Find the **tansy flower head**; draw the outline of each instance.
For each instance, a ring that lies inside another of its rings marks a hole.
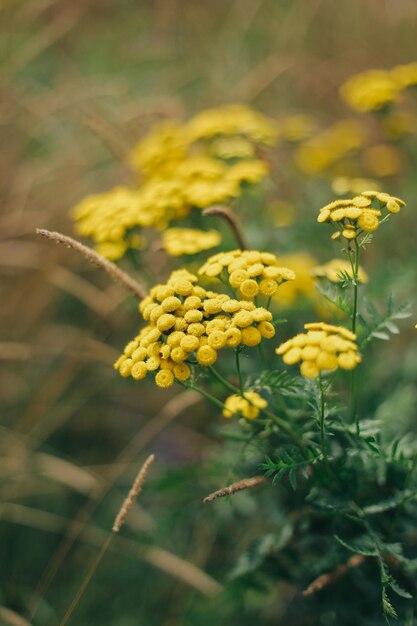
[[[379,226],[382,221],[391,213],[396,213],[400,211],[401,206],[405,205],[404,201],[385,193],[374,191],[365,191],[351,199],[338,199],[321,208],[317,219],[318,223],[329,222],[337,229],[332,238],[336,238],[341,236],[348,240],[354,239],[365,232],[374,232]]]
[[[84,237],[89,237],[94,240],[100,253],[104,256],[113,260],[121,257],[129,246],[125,234],[136,225],[145,226],[149,219],[142,211],[143,204],[141,194],[136,190],[125,187],[116,187],[110,191],[100,194],[90,195],[83,199],[73,210],[73,215],[76,221],[77,232]]]
[[[343,274],[348,275],[351,279],[353,276],[352,265],[345,259],[333,259],[324,264],[315,266],[312,270],[312,275],[319,278],[325,278],[334,283],[340,283],[343,279]],[[368,280],[368,276],[362,267],[358,267],[358,281],[365,284]]]
[[[164,231],[162,235],[163,246],[168,254],[172,256],[189,255],[195,254],[208,249],[218,246],[221,241],[221,236],[219,232],[215,230],[204,231],[195,229],[181,228],[171,228]]]
[[[361,360],[356,342],[356,335],[345,328],[331,325],[323,322],[304,324],[307,333],[302,333],[283,343],[276,349],[276,353],[281,356],[286,364],[291,365],[301,362],[300,371],[303,376],[309,378],[315,378],[323,371],[330,371],[339,368],[347,370],[353,369]]]
[[[352,119],[346,119],[335,124],[331,127],[300,145],[295,154],[295,159],[297,164],[301,171],[310,174],[317,174],[329,170],[333,164],[347,155],[357,150],[364,144],[366,137],[366,130],[362,124],[356,120]]]
[[[227,280],[231,286],[238,292],[239,296],[247,300],[253,300],[258,294],[269,298],[274,295],[280,284],[295,279],[295,273],[288,268],[279,265],[277,257],[270,253],[253,250],[234,250],[230,252],[220,253],[210,257],[207,261],[199,270],[199,274],[212,278],[217,277],[221,280]]]
[[[172,122],[164,122],[154,126],[150,132],[140,141],[136,145],[133,149],[131,155],[131,162],[133,167],[147,177],[157,176],[159,177],[163,174],[171,174],[174,167],[186,157],[187,150],[189,143],[188,137],[182,125]]]
[[[274,145],[277,134],[277,125],[270,119],[265,116],[258,113],[243,105],[226,105],[228,106],[205,110],[193,117],[189,122],[187,126],[187,130],[192,140],[207,139],[213,138],[219,136],[242,136],[257,143],[261,143],[269,145]]]
[[[389,71],[379,70],[370,70],[351,76],[340,88],[340,97],[353,109],[360,112],[364,112],[378,109],[396,100],[400,94],[401,88],[399,83]]]
[[[146,325],[133,340],[128,343],[122,356],[116,361],[115,366],[123,377],[131,377],[138,381],[150,373],[155,373],[155,383],[161,387],[169,387],[177,380],[184,383],[191,374],[191,361],[205,367],[213,365],[218,357],[218,352],[224,348],[251,347],[258,345],[264,339],[271,339],[275,334],[275,329],[272,323],[272,313],[261,307],[256,307],[253,302],[244,300],[235,300],[226,294],[209,291],[197,284],[197,276],[184,269],[173,271],[165,284],[155,285],[141,302],[139,308]]]
[[[243,395],[234,394],[228,397],[225,401],[225,407],[223,411],[224,417],[229,418],[233,417],[235,415],[241,415],[247,419],[255,419],[259,414],[260,410],[267,407],[267,401],[256,392],[253,391],[243,392]]]

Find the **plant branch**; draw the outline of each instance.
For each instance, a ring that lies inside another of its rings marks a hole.
[[[248,248],[243,235],[241,227],[239,223],[238,219],[231,209],[225,206],[219,205],[214,205],[207,208],[203,211],[203,215],[208,216],[214,215],[220,217],[227,222],[232,231],[241,250],[244,250]]]

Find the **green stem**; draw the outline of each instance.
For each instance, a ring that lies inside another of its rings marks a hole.
[[[327,462],[327,456],[325,434],[325,393],[321,376],[320,375],[318,379],[318,383],[320,394],[320,434],[321,446],[324,458]]]
[[[181,384],[185,387],[189,389],[191,389],[195,391],[204,397],[217,406],[222,410],[224,409],[224,403],[223,403],[219,400],[207,392],[203,389],[193,384],[188,385],[184,383],[179,383]]]
[[[209,366],[208,368],[215,378],[228,389],[232,391],[233,391],[234,394],[236,391],[236,387],[235,387],[224,378],[213,366]]]
[[[354,239],[355,246],[355,251],[353,267],[353,300],[352,323],[352,332],[356,334],[356,326],[358,306],[358,284],[359,264],[360,248],[356,238]],[[350,389],[351,395],[351,416],[352,422],[355,422],[357,436],[360,432],[359,418],[357,410],[356,380],[356,379],[355,368],[351,373]]]
[[[301,451],[304,455],[305,449],[304,451],[304,446],[302,440],[299,436],[285,420],[284,420],[267,409],[260,409],[266,415],[273,421],[281,428],[290,436]]]
[[[265,355],[263,343],[262,342],[258,344],[258,352],[262,368],[265,370],[269,369],[268,368]]]
[[[239,383],[239,388],[238,392],[243,396],[243,382],[241,370],[240,365],[240,353],[238,349],[235,350],[236,366]]]
[[[355,252],[353,268],[353,295],[354,299],[353,303],[352,322],[352,332],[355,333],[356,331],[356,327],[358,304],[358,285],[359,263],[360,249],[357,240],[354,240],[355,246]]]

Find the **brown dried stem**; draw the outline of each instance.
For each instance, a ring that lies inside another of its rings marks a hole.
[[[122,284],[134,294],[138,299],[143,299],[146,295],[146,290],[136,281],[110,261],[105,258],[90,248],[70,237],[57,232],[44,229],[36,229],[36,233],[49,239],[59,244],[62,244],[69,248],[81,253],[90,263],[105,270],[113,280]]]
[[[112,529],[113,533],[118,533],[126,518],[131,508],[142,489],[144,483],[146,479],[150,466],[153,462],[155,457],[152,453],[146,460],[137,475],[132,487],[124,501],[115,519]]]
[[[255,476],[255,477],[244,479],[214,492],[209,495],[203,499],[203,503],[208,503],[218,498],[233,494],[242,490],[250,489],[265,483],[266,481],[265,477],[261,476]]]
[[[345,575],[348,570],[362,565],[366,558],[364,555],[354,555],[345,563],[340,565],[334,570],[328,573],[320,575],[301,593],[305,598],[320,591],[325,587],[336,582],[338,580]]]
[[[241,250],[247,249],[248,247],[245,241],[241,227],[238,219],[231,209],[225,206],[219,205],[214,205],[209,207],[203,211],[203,215],[208,216],[214,215],[220,217],[227,222],[231,229]]]

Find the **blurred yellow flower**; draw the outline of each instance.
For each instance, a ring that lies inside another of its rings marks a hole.
[[[258,416],[260,411],[268,406],[267,401],[256,392],[252,391],[247,391],[241,395],[235,394],[228,397],[225,401],[225,407],[223,411],[223,417],[230,418],[236,415],[240,414],[247,419],[254,419]]]
[[[315,266],[312,270],[312,275],[319,278],[325,278],[334,283],[338,283],[341,282],[341,273],[346,274],[351,278],[353,277],[352,267],[349,261],[345,259],[333,259],[324,264]],[[364,283],[368,282],[368,276],[363,268],[359,267],[358,272],[358,278],[359,282]]]
[[[300,170],[309,174],[316,174],[327,170],[337,161],[361,147],[364,143],[366,138],[366,134],[364,126],[356,120],[350,119],[346,119],[335,124],[323,132],[301,144],[295,153],[295,161]]]
[[[388,137],[395,139],[407,134],[415,134],[417,131],[417,117],[413,113],[404,111],[393,111],[383,117],[382,125]]]
[[[191,255],[218,246],[221,241],[221,236],[219,232],[215,230],[204,231],[195,229],[181,228],[169,228],[164,231],[162,235],[163,246],[167,253],[172,256],[187,255]]]
[[[131,153],[131,163],[134,168],[148,177],[155,176],[160,176],[171,172],[177,163],[182,161],[186,156],[189,143],[189,140],[183,126],[173,122],[164,122],[154,126],[150,132],[134,147]]]
[[[401,88],[399,84],[390,73],[389,71],[379,70],[370,70],[351,76],[340,88],[340,96],[351,108],[357,111],[362,112],[378,109],[396,100],[400,94]]]
[[[403,168],[403,158],[401,152],[396,148],[389,145],[381,144],[367,148],[362,155],[364,165],[374,174],[382,177],[397,174]]]
[[[186,130],[191,140],[209,139],[220,135],[230,136],[239,135],[247,138],[257,143],[272,145],[275,143],[277,136],[277,125],[273,120],[243,105],[236,104],[217,108],[209,109],[197,114],[190,120],[186,126]]]
[[[333,192],[338,195],[345,195],[349,193],[360,194],[363,189],[374,189],[378,191],[380,190],[379,185],[376,181],[369,179],[359,178],[338,177],[332,180],[331,187]]]
[[[312,136],[316,130],[317,125],[314,119],[310,116],[303,114],[299,114],[295,115],[290,115],[280,119],[279,122],[279,137],[287,141],[296,142],[304,140]]]

